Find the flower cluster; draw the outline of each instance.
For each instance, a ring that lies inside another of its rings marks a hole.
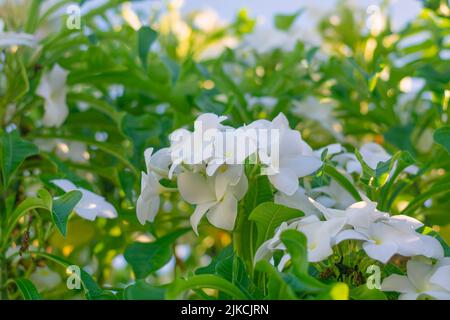
[[[244,170],[244,163],[251,158],[256,159],[255,164],[260,165],[262,174],[266,174],[274,187],[285,194],[292,195],[299,189],[298,179],[312,173],[321,167],[322,161],[315,155],[310,146],[303,141],[299,132],[290,128],[287,118],[281,113],[273,121],[259,120],[239,128],[234,128],[221,124],[227,117],[220,117],[213,114],[203,114],[197,119],[194,131],[179,129],[170,135],[171,145],[153,154],[153,149],[148,149],[145,153],[147,172],[142,174],[141,191],[137,204],[137,215],[140,222],[153,221],[159,207],[159,194],[169,190],[159,183],[163,178],[176,180],[179,193],[184,200],[196,207],[191,219],[192,228],[197,232],[197,226],[205,214],[210,223],[219,228],[230,230],[234,228],[237,212],[237,205],[247,192],[248,182]],[[277,133],[275,140],[253,133],[259,130]],[[229,143],[243,140],[245,146],[239,143]],[[214,135],[206,134],[212,131]]]
[[[423,225],[418,220],[402,215],[391,216],[387,213],[376,210],[377,204],[364,197],[363,201],[354,203],[344,210],[328,208],[310,198],[310,203],[318,210],[313,212],[306,211],[309,215],[281,225],[276,232],[275,237],[265,242],[258,250],[255,257],[256,261],[270,257],[275,250],[285,250],[280,240],[280,233],[286,229],[294,229],[302,232],[306,235],[308,243],[308,256],[310,262],[317,262],[327,259],[333,252],[332,247],[346,240],[356,240],[362,242],[362,247],[368,256],[383,263],[387,263],[395,254],[408,257],[413,256],[423,256],[438,259],[444,256],[443,249],[438,240],[430,236],[421,234],[415,231]],[[288,261],[289,257],[285,253],[282,263]],[[280,263],[279,268],[283,270],[284,264]]]
[[[238,203],[246,194],[248,187],[245,164],[258,165],[261,170],[256,170],[257,174],[265,174],[275,190],[274,200],[276,204],[299,210],[305,215],[299,218],[283,222],[275,231],[275,235],[264,242],[256,251],[254,263],[264,259],[271,260],[276,250],[284,253],[276,266],[281,272],[290,260],[289,254],[281,239],[282,232],[288,229],[300,231],[307,237],[308,262],[322,262],[333,254],[333,248],[342,242],[351,240],[371,258],[386,265],[395,255],[442,261],[433,267],[428,265],[429,281],[434,281],[442,272],[440,267],[445,261],[443,248],[436,238],[416,231],[424,225],[419,221],[406,215],[393,215],[377,210],[378,204],[370,200],[362,191],[357,189],[362,200],[358,199],[334,179],[319,186],[311,186],[311,179],[300,179],[316,173],[326,161],[351,182],[356,184],[353,173],[361,174],[363,169],[358,157],[339,144],[334,144],[315,151],[303,140],[299,131],[291,129],[285,114],[279,114],[273,121],[258,120],[238,128],[223,125],[227,117],[211,114],[204,114],[199,116],[192,131],[181,129],[174,131],[170,136],[171,145],[154,153],[152,147],[145,151],[147,173],[142,173],[141,190],[136,209],[138,219],[143,225],[147,221],[153,221],[159,209],[161,193],[178,190],[182,198],[196,207],[190,219],[193,230],[198,234],[198,225],[204,216],[217,228],[233,231],[238,213]],[[388,162],[392,158],[379,144],[367,143],[358,150],[362,160],[374,171],[380,163]],[[415,284],[398,289],[396,285],[410,281],[393,275],[385,280],[384,288],[404,292],[405,297],[419,296],[423,293],[436,297],[442,297],[434,291],[430,293],[427,286]],[[249,133],[253,130],[276,131],[275,140]],[[224,143],[231,138],[242,142],[247,147],[240,150],[234,144]],[[165,187],[162,182],[163,178],[176,182],[177,189]],[[417,174],[416,166],[409,166],[404,171],[409,174]],[[408,269],[415,264],[415,260],[409,262]],[[395,170],[397,162],[393,162],[391,170]],[[211,130],[214,134],[204,133]]]

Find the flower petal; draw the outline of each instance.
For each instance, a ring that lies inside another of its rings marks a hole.
[[[216,227],[219,228],[231,231],[234,227],[237,214],[237,199],[230,193],[226,193],[223,199],[207,212],[207,217],[210,223]]]
[[[181,195],[184,200],[192,204],[200,204],[215,201],[216,198],[209,185],[205,177],[198,173],[184,172],[179,175],[178,180],[178,187]]]
[[[197,205],[193,213],[190,218],[191,225],[195,233],[198,235],[198,225],[202,218],[209,209],[217,203],[215,202],[207,202],[209,203],[204,203]]]
[[[383,280],[381,287],[382,292],[383,291],[388,291],[404,293],[415,293],[417,290],[411,283],[408,278],[409,277],[399,275],[397,274],[392,274]]]
[[[380,244],[376,244],[368,242],[364,242],[366,243],[363,243],[363,248],[369,257],[370,257],[383,263],[387,263],[391,258],[397,251],[398,247],[395,243],[391,242],[387,242]]]

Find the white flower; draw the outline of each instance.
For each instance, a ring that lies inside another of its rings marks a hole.
[[[312,189],[311,192],[314,196],[313,197],[316,201],[322,204],[327,207],[330,207],[338,209],[343,209],[348,207],[356,201],[351,194],[335,180],[333,178],[328,185],[315,188]]]
[[[308,261],[313,262],[317,262],[327,259],[332,253],[333,239],[343,227],[345,223],[345,221],[341,219],[335,219],[324,221],[319,220],[318,216],[308,216],[294,223],[296,226],[298,231],[304,233],[307,239],[308,255]]]
[[[270,258],[275,250],[281,250],[285,251],[286,249],[280,238],[282,232],[287,229],[293,229],[304,233],[307,239],[308,259],[309,262],[317,262],[322,261],[329,257],[332,253],[333,239],[343,227],[346,222],[342,219],[335,219],[327,221],[322,221],[315,215],[308,216],[298,219],[290,223],[283,222],[277,229],[273,238],[266,241],[259,247],[255,255],[255,263],[261,260]],[[278,270],[282,271],[286,263],[290,258],[289,254],[285,253],[278,266]]]
[[[257,150],[257,140],[251,132],[250,132],[246,126],[235,129],[227,129],[223,131],[219,131],[215,139],[211,145],[211,151],[213,152],[213,156],[205,159],[207,165],[206,170],[207,175],[212,176],[220,166],[224,164],[233,165],[242,165],[249,156],[254,154]]]
[[[74,141],[65,141],[58,139],[35,139],[34,142],[38,145],[39,149],[48,152],[55,152],[61,159],[65,160],[69,160],[75,163],[86,163],[90,157],[86,144],[80,142]]]
[[[395,254],[399,254],[403,256],[415,256],[422,255],[431,258],[439,258],[443,257],[443,249],[438,240],[430,236],[420,234],[414,231],[422,225],[420,222],[410,217],[400,215],[391,217],[387,213],[381,212],[376,209],[376,203],[367,199],[353,204],[345,210],[340,210],[327,208],[310,198],[311,203],[324,214],[327,220],[344,220],[346,228],[335,236],[335,244],[351,239],[363,241],[363,248],[368,256],[383,263],[387,263]]]
[[[184,172],[178,175],[178,187],[181,195],[186,202],[196,205],[195,210],[191,217],[191,224],[195,232],[198,233],[197,228],[200,221],[205,214],[211,224],[219,228],[227,230],[233,230],[237,214],[237,209],[238,201],[243,198],[248,188],[248,182],[243,170],[243,166],[237,165],[222,165],[212,177],[198,172]]]
[[[414,300],[427,297],[440,300],[450,300],[450,258],[443,258],[434,265],[425,262],[414,260],[407,261],[407,276],[403,276],[394,274],[384,279],[381,289],[384,291],[393,291],[401,293],[399,297],[400,300]]]
[[[265,110],[270,112],[277,105],[278,101],[278,99],[274,97],[268,96],[263,96],[259,97],[250,95],[251,94],[246,94],[245,97],[247,104],[250,109],[254,109],[254,107],[258,105],[263,107],[264,109]]]
[[[0,32],[0,48],[6,48],[16,46],[25,46],[32,47],[36,46],[37,42],[37,39],[33,35],[25,33],[4,32]]]
[[[147,169],[147,173],[142,172],[141,177],[141,193],[138,198],[136,206],[136,212],[139,222],[144,225],[146,221],[153,222],[155,217],[158,212],[160,205],[160,194],[164,192],[167,188],[163,187],[159,182],[160,179],[167,176],[169,172],[169,166],[171,162],[170,151],[168,148],[161,149],[152,155],[154,148],[150,148],[145,151],[144,155]]]
[[[228,49],[233,49],[237,47],[239,43],[239,39],[233,36],[226,36],[222,37],[216,41],[210,43],[205,49],[201,51],[199,58],[201,60],[207,60],[217,58],[221,54],[223,53],[225,49],[230,48]]]
[[[195,13],[193,21],[193,26],[197,29],[202,31],[206,33],[209,33],[221,28],[225,27],[225,22],[221,20],[218,14],[215,10],[208,8],[209,9],[201,10]]]
[[[281,49],[284,51],[292,51],[300,37],[298,33],[292,32],[287,32],[279,30],[274,28],[270,28],[259,26],[252,33],[247,35],[244,39],[243,47],[249,47],[255,50],[257,53],[262,54],[272,51],[276,49]]]
[[[169,172],[169,177],[171,177],[175,169],[182,163],[194,165],[195,164],[200,164],[211,159],[214,154],[214,137],[224,130],[228,128],[220,123],[228,118],[224,116],[218,116],[211,113],[207,113],[201,115],[196,119],[193,132],[185,129],[179,129],[174,131],[169,137],[171,144],[170,148],[173,163]]]
[[[334,143],[321,148],[313,152],[315,153],[316,157],[321,158],[322,154],[326,149],[327,152],[327,156],[334,156],[341,153],[346,150],[342,147],[342,145],[338,143]]]
[[[286,250],[286,248],[282,242],[280,237],[282,232],[288,229],[294,229],[296,226],[291,226],[286,222],[284,222],[276,229],[274,237],[268,240],[261,244],[261,245],[257,250],[255,254],[254,261],[255,265],[259,261],[269,259],[272,255],[275,250]],[[278,267],[281,271],[283,269],[287,258],[283,258]]]
[[[320,211],[313,205],[311,203],[305,189],[300,186],[295,193],[289,196],[279,191],[275,194],[274,199],[274,203],[286,206],[287,207],[299,210],[303,212],[306,216],[314,214],[318,216],[322,215]]]
[[[46,266],[44,267],[37,267],[35,271],[30,275],[30,279],[39,291],[45,291],[50,290],[56,287],[62,281],[61,277],[57,272],[53,271]]]
[[[380,145],[376,143],[365,143],[359,150],[363,160],[367,163],[368,166],[374,170],[377,168],[378,163],[388,161],[391,157],[391,155],[385,151],[385,149]],[[336,160],[346,162],[346,169],[348,173],[354,173],[352,172],[360,173],[362,172],[362,168],[360,163],[357,159],[355,155],[350,153],[344,153],[335,157]],[[407,167],[404,171],[410,174],[415,174],[418,172],[418,168],[412,164],[411,166]]]
[[[288,121],[284,114],[280,113],[272,122],[265,120],[257,120],[248,127],[255,128],[265,128],[271,130],[278,130],[278,138],[274,139],[270,139],[270,144],[266,145],[258,144],[259,151],[258,152],[261,162],[266,166],[265,171],[272,185],[280,191],[288,195],[294,194],[297,190],[299,186],[298,179],[308,175],[319,169],[322,165],[322,161],[315,156],[310,146],[302,139],[299,131],[290,129]]]
[[[133,29],[137,31],[138,30],[142,27],[142,24],[138,16],[134,10],[133,9],[131,3],[127,2],[123,4],[122,3],[122,8],[121,13],[123,18]]]
[[[337,139],[341,140],[343,139],[342,130],[341,126],[333,114],[334,110],[334,105],[329,102],[320,102],[317,98],[309,95],[305,101],[293,101],[294,107],[293,113],[301,116],[302,117],[316,121],[325,129],[335,136]]]
[[[91,221],[95,220],[97,216],[105,218],[116,218],[118,214],[114,207],[102,197],[88,190],[81,188],[76,187],[71,181],[63,179],[59,179],[57,180],[53,180],[50,182],[57,186],[66,192],[69,192],[73,190],[79,190],[82,194],[82,198],[75,207],[74,210],[81,217]]]
[[[68,72],[60,67],[59,65],[55,65],[52,70],[48,73],[43,74],[38,87],[36,93],[45,100],[44,106],[45,110],[43,121],[43,125],[50,127],[60,127],[68,116],[69,110],[66,101],[67,88],[66,83]]]

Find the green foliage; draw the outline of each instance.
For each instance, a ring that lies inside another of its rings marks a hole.
[[[123,295],[126,300],[160,300],[164,299],[165,293],[165,289],[161,287],[156,287],[152,286],[143,280],[139,280],[125,288]]]
[[[4,132],[1,137],[1,156],[0,161],[3,180],[3,187],[7,188],[13,175],[18,168],[23,162],[27,158],[38,153],[37,147],[32,143],[21,138],[17,130],[13,130],[12,132]]]
[[[130,263],[137,278],[141,279],[163,267],[167,263],[168,263],[172,256],[172,245],[182,235],[189,231],[189,229],[181,229],[166,235],[150,243],[144,243],[136,242],[127,247],[125,254],[125,259]]]
[[[235,228],[230,232],[203,223],[200,237],[188,232],[190,217],[194,209],[172,190],[178,186],[176,182],[159,181],[168,189],[160,192],[161,207],[154,221],[141,226],[136,219],[136,203],[141,190],[141,171],[147,172],[143,154],[151,146],[156,151],[168,145],[170,133],[179,128],[192,129],[194,120],[201,112],[229,116],[224,125],[240,126],[261,119],[271,120],[281,112],[314,150],[339,142],[345,150],[337,154],[322,154],[323,167],[298,181],[311,197],[339,202],[347,194],[335,194],[328,188],[335,182],[359,202],[364,194],[378,205],[378,210],[417,218],[433,228],[425,227],[418,231],[439,239],[448,258],[450,235],[450,153],[449,100],[450,66],[448,62],[448,4],[443,0],[422,1],[423,8],[414,20],[395,30],[386,3],[379,6],[386,23],[378,32],[367,26],[367,15],[344,1],[318,23],[321,42],[316,47],[299,36],[297,26],[307,11],[275,15],[273,23],[282,44],[268,32],[265,42],[249,48],[246,37],[258,28],[257,21],[242,9],[230,23],[209,23],[206,28],[199,23],[196,12],[185,14],[174,8],[164,8],[148,17],[137,11],[138,22],[129,23],[122,11],[123,0],[109,0],[83,13],[81,30],[68,30],[58,14],[68,1],[33,1],[11,1],[14,10],[0,2],[0,42],[4,33],[25,32],[37,37],[35,45],[1,46],[0,68],[0,299],[74,299],[83,291],[87,299],[162,299],[167,298],[236,299],[393,299],[397,296],[373,290],[340,274],[337,266],[350,266],[355,273],[365,271],[366,263],[373,263],[356,243],[347,244],[356,254],[347,256],[347,245],[336,246],[330,259],[317,263],[309,263],[306,236],[294,230],[284,231],[280,240],[286,251],[275,250],[272,263],[254,260],[255,253],[262,243],[271,238],[282,223],[301,218],[308,213],[273,203],[276,190],[258,165],[244,164],[249,187],[245,197],[239,201]],[[106,200],[117,212],[117,219],[98,218],[88,222],[72,213],[84,195],[78,190],[59,194],[50,180],[66,179]],[[61,277],[61,283],[51,289],[38,292],[29,276],[45,263]],[[373,166],[358,150],[366,142],[378,142],[392,157]],[[56,65],[67,71],[67,81],[52,83],[58,89],[45,99],[37,90]],[[83,266],[80,276],[83,290],[65,290],[66,268],[71,265]],[[67,106],[68,114],[60,126],[46,126],[43,115],[53,106],[59,111]],[[394,259],[382,267],[383,277],[406,272],[405,261]],[[291,257],[283,270],[276,269],[284,253]],[[348,172],[350,161],[361,163],[361,172]],[[64,99],[55,101],[58,93],[64,93]],[[315,38],[315,29],[304,32]],[[417,167],[417,173],[406,169],[413,165]],[[356,154],[351,160],[344,157],[350,153]]]
[[[270,238],[274,235],[276,228],[280,226],[282,222],[287,221],[303,216],[302,212],[298,210],[275,204],[270,202],[266,202],[259,205],[253,210],[249,217],[249,220],[253,221],[257,224],[258,232],[257,244],[258,246],[266,240]]]
[[[22,278],[18,278],[20,279],[15,280],[15,282],[21,293],[22,297],[26,300],[41,300],[42,298],[34,285],[30,280]]]
[[[434,138],[435,142],[439,144],[445,148],[450,155],[450,126],[445,126],[447,127],[443,127],[436,130],[434,134]]]
[[[149,27],[144,26],[139,29],[138,34],[138,45],[139,57],[145,69],[147,68],[147,62],[148,52],[157,37],[157,35],[156,31],[155,31]]]
[[[185,280],[183,279],[177,279],[171,286],[167,291],[166,298],[169,299],[175,299],[179,298],[182,293],[188,290],[200,289],[207,288],[220,290],[220,291],[225,293],[235,299],[243,300],[247,298],[237,287],[228,281],[222,278],[215,275],[206,274],[202,275],[196,275],[189,278]]]
[[[274,23],[277,29],[284,30],[284,31],[289,30],[294,23],[296,19],[300,16],[303,11],[304,10],[299,10],[293,14],[287,15],[285,15],[279,14],[274,17]]]
[[[52,211],[52,218],[56,226],[63,236],[66,236],[67,232],[67,224],[69,216],[72,211],[78,202],[81,200],[82,196],[81,192],[75,190],[70,192],[69,192],[58,198],[53,202]]]

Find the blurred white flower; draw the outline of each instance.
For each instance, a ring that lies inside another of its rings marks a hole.
[[[74,210],[77,214],[83,218],[91,221],[95,220],[97,216],[105,218],[116,218],[118,214],[115,208],[108,202],[102,197],[88,190],[75,186],[71,181],[64,179],[59,179],[50,181],[50,182],[67,192],[74,190],[79,190],[82,194],[82,198],[75,207]]]
[[[0,48],[6,48],[16,46],[22,46],[35,47],[37,44],[37,40],[34,35],[29,34],[25,33],[5,32],[0,32]]]
[[[36,91],[37,94],[45,100],[44,105],[45,111],[43,121],[43,125],[50,127],[60,127],[68,116],[69,110],[66,101],[67,88],[66,83],[68,72],[56,64],[50,72],[42,75],[39,85]]]
[[[366,11],[368,16],[366,24],[372,36],[378,36],[386,27],[387,22],[387,18],[385,14],[382,12],[380,7],[376,5],[370,5],[367,9]]]
[[[197,29],[202,31],[206,33],[212,32],[220,28],[225,27],[225,22],[221,20],[218,14],[215,10],[208,8],[209,9],[200,10],[194,13],[193,26]]]
[[[253,33],[247,35],[244,39],[243,46],[244,48],[249,47],[255,50],[257,53],[262,54],[272,51],[276,49],[280,49],[284,51],[292,51],[300,37],[299,35],[292,34],[289,32],[285,32],[274,28],[262,27],[256,27]]]
[[[46,291],[50,290],[54,288],[61,283],[62,279],[60,275],[57,272],[53,271],[46,266],[44,267],[37,267],[35,271],[30,275],[30,279],[39,291]]]
[[[355,202],[355,200],[351,194],[335,180],[331,178],[329,185],[326,185],[312,189],[311,192],[312,197],[318,202],[322,204],[327,207],[330,207],[338,209],[342,209],[346,208]],[[353,181],[348,176],[349,181]]]
[[[450,300],[450,258],[443,258],[436,263],[435,265],[421,261],[415,260],[411,260],[407,262],[407,276],[403,276],[396,274],[391,275],[384,279],[380,290],[392,292],[393,291],[401,293],[399,297],[400,300],[414,300],[424,298],[431,298],[439,300]]]
[[[64,141],[60,139],[35,139],[34,142],[38,146],[40,150],[48,152],[55,152],[61,159],[65,160],[69,160],[75,163],[86,163],[90,157],[86,144],[80,142],[74,141]]]
[[[387,161],[392,157],[382,146],[376,143],[365,143],[359,150],[363,160],[368,166],[374,170],[377,168],[378,163]],[[343,153],[333,158],[339,162],[344,163],[348,173],[362,173],[362,168],[360,163],[354,154],[348,153]],[[404,171],[410,174],[416,174],[418,171],[418,166],[412,165],[408,167]]]
[[[253,96],[249,94],[246,94],[245,97],[247,104],[250,109],[254,109],[255,106],[262,106],[264,111],[272,111],[278,102],[278,98],[269,96],[260,96],[262,97],[257,96]]]
[[[124,20],[135,30],[139,30],[142,26],[142,24],[139,18],[136,13],[133,9],[131,3],[127,2],[123,4],[122,3],[122,8],[121,13]]]
[[[202,60],[207,60],[216,58],[221,55],[224,51],[226,49],[232,49],[236,48],[239,44],[239,39],[233,36],[224,36],[219,39],[208,44],[208,45],[205,49],[200,52],[199,59]]]
[[[339,140],[343,140],[343,136],[341,131],[339,123],[333,114],[334,110],[334,105],[329,102],[321,102],[316,98],[312,96],[308,96],[307,100],[297,101],[293,101],[294,107],[293,113],[298,115],[304,118],[309,119],[316,121],[325,129],[335,136]]]

